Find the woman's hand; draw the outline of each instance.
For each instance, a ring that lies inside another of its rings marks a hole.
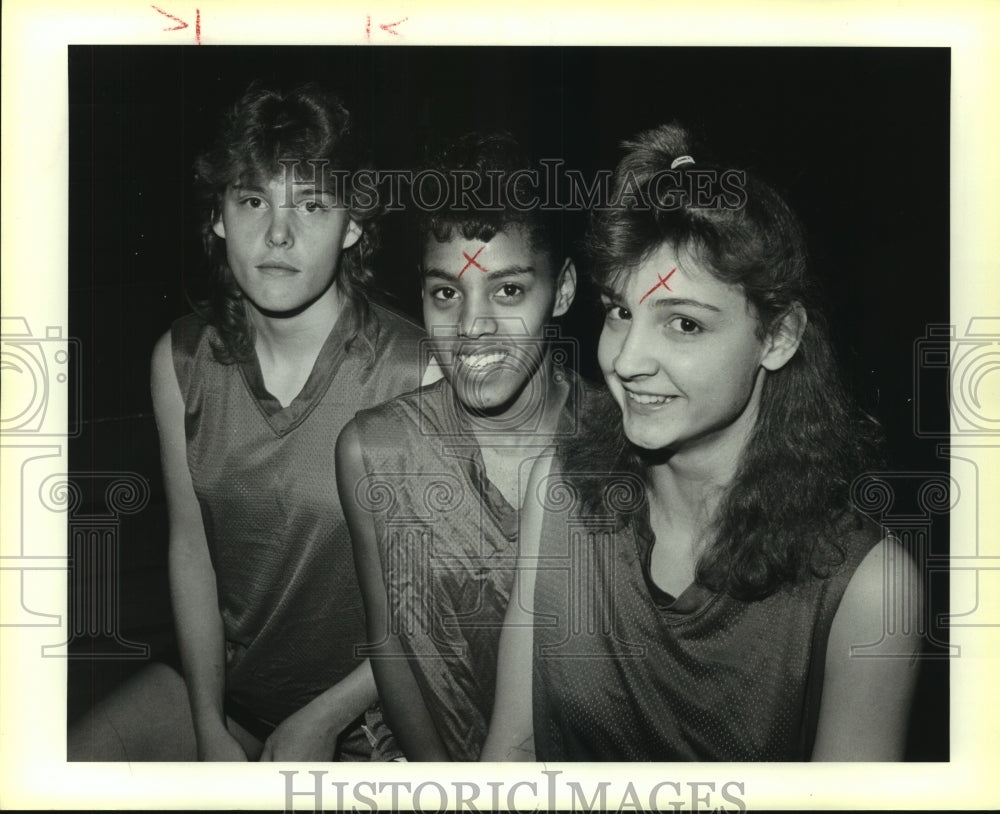
[[[338,736],[364,713],[378,698],[374,679],[369,661],[365,660],[339,682],[282,721],[265,742],[259,761],[333,761]]]
[[[246,762],[248,758],[243,748],[234,736],[223,726],[213,727],[208,733],[199,733],[197,739],[197,756],[199,761]]]
[[[272,761],[329,761],[333,760],[339,728],[336,722],[331,720],[320,699],[315,699],[285,719],[271,734],[266,740],[259,760],[263,762]]]

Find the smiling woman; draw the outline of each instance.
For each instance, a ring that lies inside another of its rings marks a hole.
[[[569,260],[564,260],[556,270],[546,251],[533,246],[526,228],[513,224],[486,241],[457,235],[444,243],[429,235],[424,245],[422,268],[425,327],[432,338],[430,346],[461,402],[469,409],[487,415],[501,413],[522,416],[539,398],[531,383],[544,360],[543,328],[567,311],[571,300],[566,287],[572,284]]]
[[[877,428],[850,403],[837,376],[797,220],[775,191],[749,174],[740,206],[703,207],[678,192],[662,207],[662,171],[669,169],[721,178],[725,167],[705,161],[679,126],[662,126],[630,140],[615,176],[616,189],[631,185],[631,202],[597,215],[589,241],[606,313],[597,356],[610,394],[605,403],[585,415],[580,436],[537,465],[527,492],[518,575],[501,642],[496,705],[483,759],[598,760],[899,760],[917,671],[912,660],[851,658],[851,645],[879,640],[888,608],[913,653],[919,648],[917,570],[898,543],[861,514],[848,498],[851,482],[877,461]]]
[[[735,464],[752,431],[766,371],[780,369],[795,352],[801,330],[802,308],[792,309],[771,342],[759,336],[759,324],[740,288],[725,283],[703,268],[687,248],[682,261],[670,245],[660,245],[616,288],[603,296],[607,314],[599,348],[599,362],[611,392],[622,410],[624,432],[634,445],[649,450],[670,448],[676,465],[687,454],[725,456]]]
[[[575,430],[573,420],[586,388],[556,353],[550,323],[568,310],[575,294],[575,267],[562,251],[560,235],[543,212],[513,209],[480,211],[459,208],[432,212],[419,220],[423,312],[431,350],[445,376],[441,381],[358,414],[341,435],[337,447],[338,484],[352,534],[366,608],[373,668],[386,714],[408,758],[428,760],[476,760],[480,755],[492,706],[499,634],[510,592],[524,486],[539,449]],[[436,158],[438,167],[473,172],[478,178],[508,179],[526,167],[517,145],[508,136],[469,134]]]

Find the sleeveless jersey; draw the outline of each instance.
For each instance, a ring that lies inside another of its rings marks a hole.
[[[535,590],[533,712],[536,759],[543,761],[802,761],[810,758],[817,723],[828,635],[843,592],[860,561],[883,536],[873,522],[849,523],[839,542],[845,558],[826,578],[815,577],[784,587],[762,600],[743,601],[693,584],[675,598],[657,588],[648,574],[653,540],[642,482],[627,476],[615,486],[615,497],[630,515],[624,526],[608,517],[583,516],[566,482],[553,474],[549,489]]]
[[[499,637],[512,585],[517,555],[518,513],[485,475],[481,450],[455,400],[454,392],[444,379],[356,416],[367,479],[359,488],[358,497],[373,516],[387,598],[390,631],[398,635],[435,726],[453,761],[475,761],[481,752],[493,706]],[[554,440],[570,430],[582,381],[568,374],[568,393]],[[549,444],[526,433],[524,444],[541,454]],[[528,478],[535,455],[522,465],[520,478]]]
[[[353,647],[366,641],[363,609],[349,534],[337,494],[334,449],[339,432],[357,411],[420,385],[418,347],[420,328],[375,304],[363,326],[355,306],[348,302],[330,333],[301,392],[285,409],[265,388],[257,359],[227,365],[214,361],[210,345],[217,332],[192,314],[172,325],[174,365],[184,402],[188,462],[215,571],[226,642],[226,692],[229,697],[265,722],[276,724],[343,678],[358,665]]]

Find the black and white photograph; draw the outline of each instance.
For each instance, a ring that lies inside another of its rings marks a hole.
[[[333,809],[743,810],[765,806],[921,807],[922,785],[970,760],[968,706],[993,714],[971,662],[996,659],[997,589],[988,511],[995,433],[1000,303],[986,295],[969,306],[964,281],[996,273],[996,260],[971,249],[961,219],[983,220],[956,185],[976,178],[954,155],[970,138],[955,49],[944,43],[848,43],[634,44],[427,43],[408,33],[418,14],[360,13],[357,44],[214,44],[210,12],[150,6],[156,26],[185,34],[187,44],[65,43],[66,98],[56,101],[67,170],[49,191],[66,203],[63,320],[25,305],[31,273],[3,301],[5,503],[25,511],[14,537],[4,527],[4,704],[10,709],[10,665],[37,661],[57,694],[17,699],[22,715],[47,707],[46,760],[87,790],[75,805],[225,807]],[[4,229],[9,242],[27,223],[5,187]],[[220,763],[188,790],[176,788],[199,761]],[[783,793],[764,765],[780,763],[795,777]],[[48,795],[66,808],[65,791],[21,788],[22,802]],[[884,772],[898,789],[858,796]],[[241,775],[234,763],[282,763]]]

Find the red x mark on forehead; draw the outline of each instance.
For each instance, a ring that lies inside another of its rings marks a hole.
[[[473,265],[480,269],[484,273],[489,273],[486,268],[476,261],[476,258],[486,246],[482,245],[471,257],[466,252],[462,252],[463,257],[468,261],[459,274],[457,278],[461,279],[461,277],[468,268]]]
[[[664,277],[657,273],[658,281],[652,288],[643,295],[639,302],[640,306],[657,288],[662,287],[668,291],[673,291],[667,284],[667,282],[677,269],[674,268]]]

